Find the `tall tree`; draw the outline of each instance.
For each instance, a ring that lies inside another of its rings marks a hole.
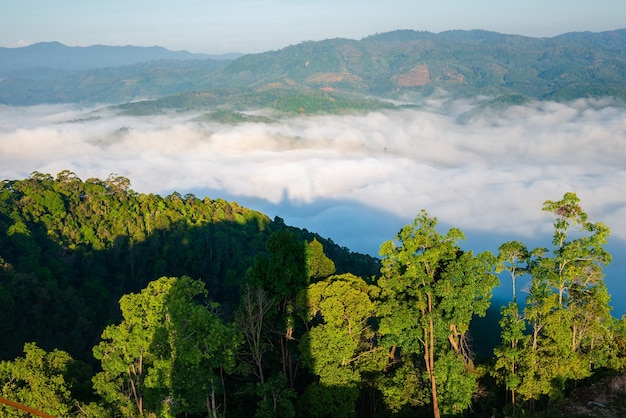
[[[404,352],[421,356],[422,363],[416,362],[413,367],[423,367],[430,385],[431,401],[435,418],[439,418],[441,414],[456,414],[466,409],[477,386],[466,335],[473,315],[484,315],[490,303],[492,289],[499,283],[493,272],[496,257],[487,252],[476,255],[461,250],[457,242],[465,237],[459,229],[452,228],[443,236],[436,231],[437,219],[422,211],[413,223],[402,228],[394,241],[388,241],[381,246],[382,266],[380,284],[382,298],[380,312],[380,331],[386,344],[394,350],[397,346]]]
[[[533,251],[533,260],[530,268],[531,280],[529,292],[523,312],[531,332],[520,353],[523,365],[519,370],[520,379],[518,392],[523,398],[533,401],[544,395],[556,400],[563,396],[566,383],[571,380],[578,380],[590,376],[595,368],[607,365],[607,345],[611,344],[610,332],[614,322],[610,314],[609,295],[603,280],[603,269],[611,261],[611,257],[604,247],[611,231],[601,222],[589,223],[587,214],[583,210],[575,193],[568,192],[558,201],[546,200],[542,209],[554,216],[554,230],[551,250],[540,248]]]
[[[277,345],[280,349],[282,371],[286,378],[290,388],[294,387],[296,378],[297,362],[294,355],[297,350],[295,341],[300,337],[296,335],[296,295],[307,286],[309,279],[309,272],[307,263],[305,242],[289,230],[284,229],[273,233],[270,237],[267,244],[267,255],[261,255],[256,258],[253,266],[248,270],[248,278],[253,286],[263,288],[270,299],[274,301],[272,314],[274,334],[278,336]]]
[[[518,366],[520,354],[520,345],[525,337],[526,323],[521,313],[517,300],[516,282],[518,277],[528,272],[531,259],[531,255],[524,244],[518,241],[510,241],[500,245],[497,260],[496,273],[508,271],[511,281],[512,291],[511,295],[512,299],[507,306],[503,306],[501,310],[502,318],[500,322],[502,344],[493,350],[496,357],[495,374],[505,385],[511,396],[511,406],[513,417],[516,413],[516,389],[519,385]]]
[[[274,301],[269,297],[264,289],[260,287],[253,287],[249,284],[244,287],[238,309],[235,315],[235,321],[239,330],[243,337],[244,343],[240,349],[241,367],[245,369],[243,374],[252,374],[261,385],[266,382],[265,370],[266,364],[265,355],[271,348],[271,341],[268,328],[268,316],[274,305]]]

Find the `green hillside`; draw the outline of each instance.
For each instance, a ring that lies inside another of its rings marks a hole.
[[[240,206],[235,202],[174,193],[166,197],[133,193],[128,179],[112,176],[105,180],[91,179],[83,181],[67,170],[55,176],[35,173],[28,179],[2,182],[0,190],[0,272],[3,303],[1,326],[6,334],[12,337],[0,340],[0,357],[4,359],[16,357],[25,342],[35,341],[46,349],[60,348],[83,360],[91,361],[91,348],[99,337],[103,325],[118,319],[117,302],[123,294],[141,290],[149,281],[162,276],[189,276],[203,279],[213,299],[220,301],[225,314],[230,313],[237,303],[246,272],[258,254],[264,252],[268,237],[275,231],[289,230],[304,240],[321,242],[340,272],[355,272],[367,277],[378,272],[378,262],[371,257],[352,253],[315,234],[286,226],[280,219],[271,220],[263,214]]]
[[[281,103],[272,100],[270,96],[290,95],[314,99],[321,92],[350,99],[331,109],[363,109],[363,101],[371,98],[416,101],[434,95],[461,97],[520,95],[534,99],[569,100],[586,97],[612,97],[624,99],[626,92],[626,29],[597,33],[571,33],[549,38],[534,38],[483,31],[450,31],[437,34],[406,30],[374,35],[360,40],[338,39],[305,42],[275,51],[245,55],[233,60],[178,60],[142,62],[128,66],[76,71],[41,69],[24,69],[0,81],[0,103],[24,105],[42,103],[120,103],[145,99],[159,99],[172,94],[179,98],[201,94],[215,98],[205,104],[228,106],[240,111],[256,106],[274,106]]]

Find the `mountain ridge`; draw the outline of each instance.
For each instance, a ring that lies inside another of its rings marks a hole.
[[[69,46],[56,41],[41,42],[22,47],[14,48],[0,47],[0,75],[9,74],[14,71],[37,68],[50,68],[60,70],[72,70],[76,71],[130,65],[144,62],[164,60],[189,60],[222,59],[229,60],[242,55],[237,53],[227,54],[208,54],[194,53],[184,50],[173,51],[160,46],[135,46],[131,45],[115,46],[98,44],[87,46]]]
[[[535,100],[569,100],[588,97],[612,97],[626,100],[626,29],[604,32],[572,32],[548,38],[536,38],[479,30],[454,30],[437,33],[423,31],[401,30],[372,35],[359,40],[340,38],[302,42],[274,51],[244,55],[207,67],[208,60],[201,56],[171,55],[172,59],[144,62],[145,68],[137,64],[101,69],[61,72],[56,77],[53,70],[38,78],[35,70],[7,76],[0,83],[0,104],[23,105],[45,103],[105,103],[118,104],[140,100],[168,100],[171,95],[194,95],[199,92],[234,91],[214,106],[229,106],[239,111],[250,109],[230,99],[271,93],[277,96],[328,93],[343,97],[359,95],[370,98],[416,102],[437,94],[452,98],[486,96],[493,97],[519,95]],[[95,85],[106,86],[95,101],[90,88]],[[255,103],[272,107],[272,100],[249,100]],[[111,68],[121,69],[118,75]],[[4,51],[0,49],[0,63]]]

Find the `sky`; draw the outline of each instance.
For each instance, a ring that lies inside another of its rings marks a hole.
[[[619,0],[529,0],[521,1],[499,0],[359,0],[140,0],[118,0],[96,1],[74,0],[53,1],[47,0],[3,0],[0,6],[0,46],[15,47],[45,41],[58,41],[71,46],[85,46],[97,44],[114,45],[163,46],[169,49],[213,54],[234,52],[247,53],[274,50],[305,41],[340,37],[358,39],[374,34],[399,29],[409,29],[436,32],[455,29],[481,29],[537,37],[548,37],[571,31],[601,31],[625,28],[626,2]]]

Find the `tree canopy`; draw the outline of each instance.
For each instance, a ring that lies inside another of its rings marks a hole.
[[[439,232],[437,219],[424,211],[380,247],[380,259],[353,253],[323,238],[229,202],[174,193],[166,197],[136,194],[125,177],[112,175],[105,180],[81,180],[68,170],[53,176],[37,173],[21,181],[3,181],[0,190],[0,326],[6,338],[0,340],[0,396],[51,416],[174,417],[386,417],[415,415],[456,416],[486,413],[509,417],[554,407],[577,386],[626,371],[626,320],[611,317],[610,298],[602,273],[612,256],[605,249],[610,230],[602,222],[591,222],[574,192],[544,203],[543,210],[553,217],[553,240],[544,248],[529,249],[516,239],[503,243],[496,254],[470,251],[460,228]],[[499,309],[491,309],[492,292],[501,277],[511,299]],[[495,347],[472,337],[479,326],[500,339]],[[1,404],[2,416],[27,416],[25,411]],[[476,322],[476,318],[491,314],[492,322]]]

